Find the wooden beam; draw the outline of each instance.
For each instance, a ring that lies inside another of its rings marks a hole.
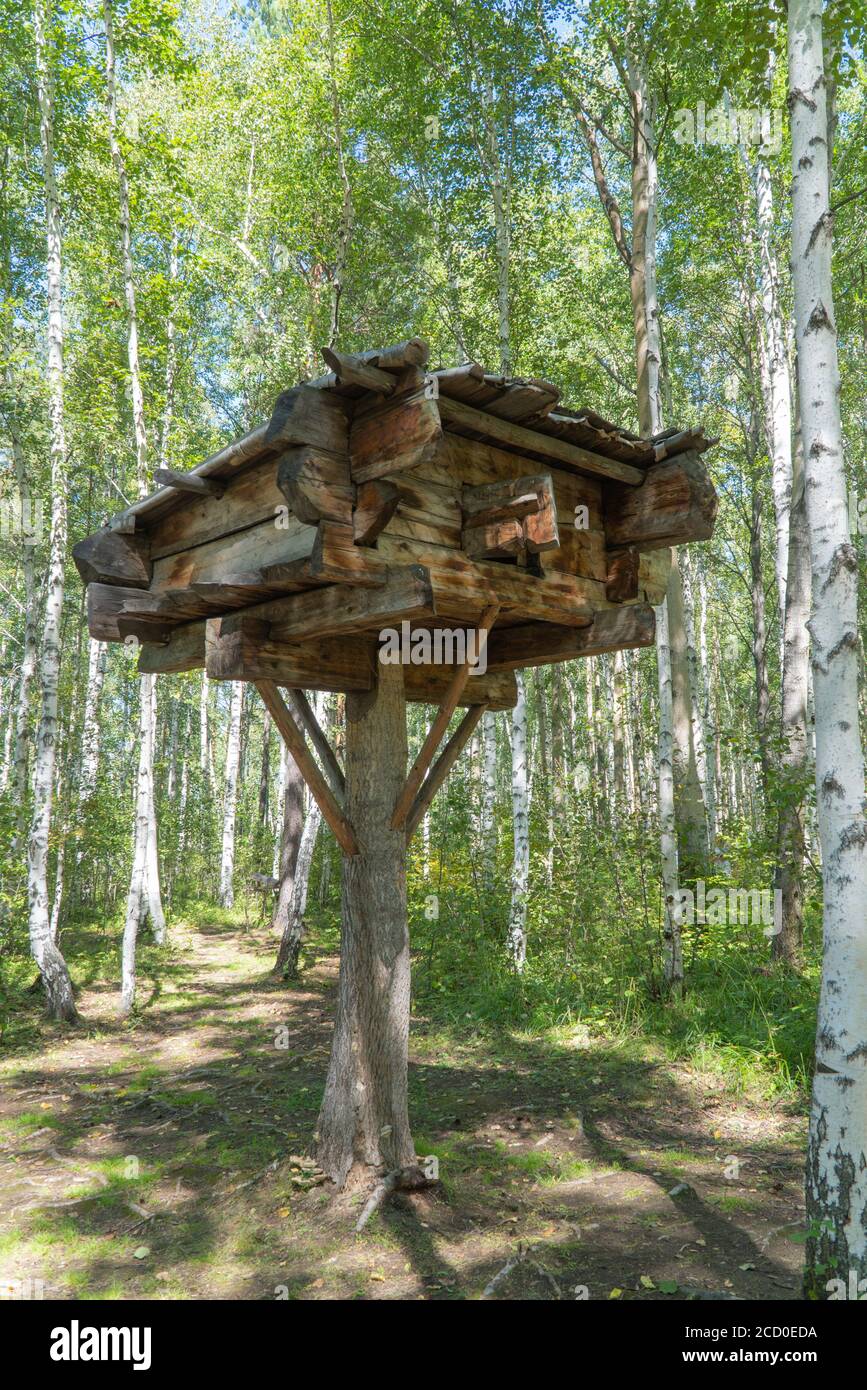
[[[442,422],[465,428],[529,456],[540,456],[581,472],[637,486],[643,483],[645,475],[643,470],[603,456],[569,443],[555,436],[544,434],[482,411],[441,394],[438,403]]]
[[[138,668],[141,674],[171,674],[204,668],[206,656],[205,641],[205,620],[185,624],[172,630],[167,643],[156,643],[146,640],[142,644],[139,651]]]
[[[398,391],[384,402],[376,401],[372,407],[366,409],[364,401],[355,411],[350,432],[350,461],[352,480],[357,484],[417,466],[431,456],[442,433],[442,429],[437,402],[426,395],[426,389],[413,386],[407,391]]]
[[[304,778],[326,821],[344,852],[350,857],[359,854],[359,849],[352,827],[337,802],[326,780],[308,749],[304,737],[283,700],[276,685],[269,680],[258,680],[255,684],[278,729]]]
[[[465,684],[457,705],[467,707],[483,704],[494,710],[513,709],[517,701],[517,687],[513,672],[504,670],[493,672],[489,670],[483,675],[473,674]],[[403,666],[405,695],[407,702],[437,705],[446,697],[454,666],[430,664],[417,666],[407,665]]]
[[[166,468],[156,470],[153,480],[162,486],[175,488],[183,492],[218,498],[222,497],[226,489],[226,485],[215,480],[191,472],[187,474]]]
[[[276,642],[293,642],[342,633],[379,629],[401,620],[432,618],[436,612],[429,574],[422,566],[390,567],[385,585],[374,588],[362,588],[338,585],[297,595],[269,605],[266,611],[271,623],[270,640]]]
[[[718,500],[707,470],[697,453],[685,453],[648,468],[642,487],[635,489],[613,487],[606,490],[604,505],[606,541],[610,547],[633,545],[642,550],[651,550],[708,538],[712,535]]]
[[[314,642],[291,644],[269,641],[267,623],[243,611],[208,620],[206,627],[206,671],[214,680],[267,680],[293,688],[338,691],[367,691],[373,687],[375,677],[373,643],[364,635],[320,639]]]
[[[394,393],[396,381],[394,376],[371,365],[358,356],[340,353],[328,347],[323,347],[321,351],[323,358],[341,383],[359,386],[386,396]]]
[[[110,584],[143,589],[148,587],[152,573],[147,537],[105,528],[78,542],[72,549],[73,558],[82,581],[86,584],[95,583]]]
[[[488,642],[488,672],[511,671],[596,655],[622,649],[653,645],[655,634],[655,615],[652,606],[638,604],[597,612],[591,625],[580,629],[552,624],[529,624],[496,630]]]
[[[345,404],[336,394],[307,385],[301,385],[284,392],[277,399],[264,437],[269,446],[285,449],[293,445],[310,445],[344,456],[347,450],[349,427]]]
[[[352,527],[324,521],[319,526],[309,563],[310,578],[321,581],[374,587],[384,585],[387,581],[388,567],[386,561],[375,551],[370,548],[355,546]]]
[[[470,707],[428,774],[413,803],[406,820],[406,836],[408,844],[432,802],[434,797],[471,736],[482,716],[488,707],[483,704]]]
[[[297,688],[287,690],[288,701],[294,714],[309,736],[315,750],[319,756],[325,774],[341,806],[344,804],[345,778],[337,758],[303,691]]]
[[[439,709],[421,749],[412,766],[396,803],[390,824],[393,829],[400,829],[405,823],[409,809],[416,795],[441,739],[458,704],[474,663],[467,659],[455,670]],[[489,632],[497,616],[499,605],[495,603],[484,611],[478,626],[479,636],[477,658],[487,642]]]
[[[355,489],[350,479],[348,458],[333,455],[312,446],[287,450],[277,462],[277,485],[296,517],[303,522],[315,525],[325,519],[351,526]]]
[[[357,490],[357,498],[352,518],[354,540],[356,545],[371,546],[393,516],[400,502],[400,492],[394,483],[380,479],[362,483]]]
[[[633,546],[609,555],[605,594],[609,602],[620,603],[637,598],[638,592],[639,552]]]

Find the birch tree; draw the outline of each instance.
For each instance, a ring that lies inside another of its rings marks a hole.
[[[834,1280],[867,1279],[867,838],[864,761],[859,729],[857,563],[849,532],[839,399],[839,380],[831,266],[832,226],[822,9],[816,0],[790,0],[788,15],[789,100],[792,152],[792,252],[799,409],[804,453],[806,508],[811,543],[812,611],[810,623],[816,726],[816,780],[819,835],[822,855],[824,952],[806,1172],[808,1235],[805,1288],[808,1297],[826,1299]]]
[[[234,903],[235,826],[237,806],[240,757],[241,720],[244,695],[244,682],[234,681],[231,688],[230,714],[227,736],[224,788],[222,842],[219,895],[220,906],[230,909]]]
[[[61,221],[54,152],[54,88],[48,32],[51,17],[46,0],[35,0],[34,29],[47,240],[47,291],[48,313],[47,368],[51,462],[51,523],[40,663],[41,711],[37,733],[33,785],[33,810],[28,847],[29,943],[43,982],[49,1015],[56,1020],[76,1021],[77,1015],[67,964],[51,933],[49,910],[48,865],[58,725],[58,686],[61,654],[60,635],[65,579],[64,570],[67,534],[66,489],[66,443],[64,411],[62,265]]]

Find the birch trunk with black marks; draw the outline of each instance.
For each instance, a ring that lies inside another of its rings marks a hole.
[[[33,810],[28,845],[28,911],[30,948],[41,975],[49,1015],[56,1020],[75,1021],[78,1017],[67,965],[60,949],[52,937],[49,916],[48,863],[58,722],[58,690],[60,666],[60,632],[64,593],[64,571],[67,534],[66,491],[66,453],[63,368],[62,256],[60,214],[54,155],[54,90],[47,33],[50,17],[45,0],[36,0],[34,11],[37,81],[46,214],[48,330],[47,341],[47,373],[51,467],[51,524],[40,664],[41,710],[36,739],[33,787]]]
[[[525,967],[527,943],[527,910],[529,867],[529,813],[527,751],[526,731],[527,727],[524,682],[522,674],[519,670],[516,674],[517,688],[517,702],[513,712],[511,741],[513,836],[513,864],[510,912],[508,928],[508,952],[515,968],[520,974]]]
[[[375,1174],[411,1166],[416,1158],[408,1119],[407,1062],[410,995],[410,960],[407,918],[404,830],[390,828],[392,813],[406,777],[407,745],[402,665],[379,665],[375,690],[346,695],[346,812],[358,840],[359,855],[343,857],[343,914],[339,982],[333,1044],[318,1127],[318,1162],[338,1188],[368,1181]]]
[[[25,534],[22,538],[22,571],[24,587],[25,627],[15,703],[14,734],[13,787],[18,831],[16,838],[23,835],[26,821],[28,768],[29,760],[31,697],[38,656],[38,599],[34,560],[34,548]],[[23,444],[14,414],[10,426],[13,462],[22,516],[32,516],[32,498],[29,486]]]
[[[122,958],[125,969],[134,955],[138,929],[149,913],[155,941],[160,944],[164,938],[165,922],[159,879],[153,765],[155,741],[156,691],[154,675],[144,675],[139,678],[140,740],[132,872],[128,894]],[[107,118],[110,152],[117,179],[121,264],[126,309],[127,355],[136,457],[136,481],[138,497],[145,497],[148,491],[147,446],[139,353],[136,290],[132,258],[129,184],[119,133],[113,21],[111,0],[104,0],[103,13],[106,44],[106,88]],[[121,1013],[128,1013],[134,1004],[135,973],[133,964],[132,978],[122,980]],[[139,797],[148,796],[143,812]]]
[[[781,896],[779,929],[771,938],[771,955],[793,968],[800,966],[803,937],[805,834],[804,812],[809,765],[807,717],[809,662],[810,550],[806,510],[803,449],[799,430],[795,443],[793,458],[782,677],[780,788],[780,804],[777,835],[777,883]]]
[[[237,681],[232,684],[229,724],[227,738],[224,783],[223,818],[219,896],[220,906],[230,909],[234,904],[235,831],[240,761],[241,726],[244,692],[244,682]]]
[[[789,99],[792,147],[792,251],[799,408],[803,442],[812,575],[812,658],[816,720],[816,776],[818,823],[822,854],[824,951],[805,1185],[808,1229],[804,1291],[809,1298],[824,1299],[867,1277],[867,831],[864,760],[859,730],[857,560],[850,538],[839,404],[839,378],[831,269],[832,227],[821,7],[816,0],[790,0],[788,15]]]

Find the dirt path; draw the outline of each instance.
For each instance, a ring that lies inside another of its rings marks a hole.
[[[336,960],[309,961],[301,984],[287,990],[268,975],[275,947],[266,931],[217,926],[174,928],[170,959],[140,989],[141,1015],[129,1025],[115,1020],[116,991],[95,982],[79,1000],[88,1027],[70,1034],[42,1023],[40,1045],[0,1063],[0,1284],[39,1280],[46,1298],[478,1298],[494,1280],[493,1297],[664,1299],[708,1295],[770,1300],[796,1298],[802,1251],[801,1120],[778,1105],[733,1097],[716,1079],[667,1064],[645,1051],[590,1039],[579,1028],[565,1041],[445,1037],[417,1019],[412,1044],[411,1110],[418,1151],[437,1158],[443,1191],[412,1198],[379,1214],[357,1238],[351,1213],[318,1186],[309,1154],[329,1048]]]

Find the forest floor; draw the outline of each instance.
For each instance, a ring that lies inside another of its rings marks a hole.
[[[32,1028],[0,1065],[0,1281],[40,1280],[45,1298],[280,1299],[475,1299],[500,1274],[491,1297],[641,1300],[716,1296],[755,1300],[797,1299],[803,1240],[802,1165],[804,1118],[797,1104],[737,1090],[722,1075],[671,1062],[648,1041],[610,1040],[577,1026],[528,1041],[511,1033],[444,1032],[423,1016],[414,1020],[410,1066],[411,1112],[418,1153],[437,1157],[442,1186],[385,1208],[356,1236],[352,1204],[330,1200],[309,1157],[330,1045],[337,960],[308,949],[301,981],[286,986],[269,973],[276,945],[267,929],[188,919],[174,928],[158,969],[140,977],[138,1014],[126,1024],[116,1020],[117,984],[79,975],[83,1027],[72,1031],[37,1019],[40,998],[31,995]]]

